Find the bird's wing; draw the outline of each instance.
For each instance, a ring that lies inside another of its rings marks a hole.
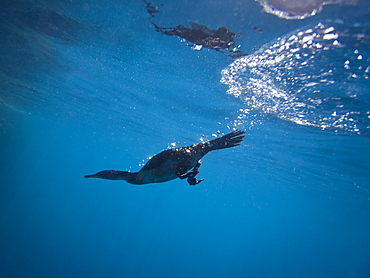
[[[143,170],[148,170],[160,167],[163,163],[164,163],[169,159],[171,159],[174,155],[175,149],[168,149],[170,150],[166,150],[156,155],[149,160],[142,169]]]

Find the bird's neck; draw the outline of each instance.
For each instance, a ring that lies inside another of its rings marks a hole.
[[[136,179],[137,181],[137,173],[133,173],[125,171],[117,171],[119,172],[118,177],[123,180],[124,180],[129,183],[133,184],[137,184]]]
[[[137,173],[133,173],[125,171],[107,170],[106,171],[102,171],[101,174],[100,178],[112,180],[124,180],[128,182],[129,183],[135,184],[139,184],[137,181]]]

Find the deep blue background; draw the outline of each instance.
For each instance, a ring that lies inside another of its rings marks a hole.
[[[206,180],[193,188],[181,180],[143,186],[97,179],[84,180],[83,175],[106,169],[137,171],[147,158],[167,148],[171,143],[182,146],[213,138],[211,134],[229,132],[245,103],[225,93],[228,87],[220,83],[221,71],[231,63],[231,59],[219,53],[205,49],[195,51],[175,37],[167,37],[155,32],[151,20],[162,26],[184,24],[193,21],[215,28],[226,25],[233,31],[245,34],[238,41],[243,51],[252,53],[264,44],[297,29],[324,19],[369,22],[369,2],[363,1],[361,6],[326,6],[319,15],[300,21],[288,21],[262,12],[260,6],[252,1],[165,1],[154,3],[162,12],[151,19],[142,1],[1,1],[0,56],[1,67],[0,84],[0,277],[370,277],[370,138],[365,134],[300,126],[263,113],[237,122],[239,128],[246,131],[246,137],[241,147],[210,153],[204,158],[199,177]],[[263,33],[253,32],[254,25],[263,28]]]

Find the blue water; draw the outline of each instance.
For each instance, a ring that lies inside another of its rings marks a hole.
[[[0,277],[320,277],[370,277],[370,51],[370,2],[365,1],[328,5],[317,15],[301,20],[286,20],[264,12],[257,2],[232,0],[224,1],[195,0],[151,2],[161,11],[154,18],[149,15],[142,1],[48,1],[1,1],[0,27]],[[204,157],[199,176],[206,180],[194,187],[179,179],[167,183],[136,186],[120,181],[83,179],[84,175],[107,169],[136,171],[153,155],[171,146],[184,146],[207,140],[236,128],[247,132],[242,146],[210,153]],[[191,20],[214,29],[224,26],[244,36],[235,40],[241,50],[252,55],[236,59],[208,49],[196,50],[180,39],[155,32],[152,22],[164,27],[188,24]]]

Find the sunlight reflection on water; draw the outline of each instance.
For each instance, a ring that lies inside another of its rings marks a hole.
[[[360,133],[370,133],[370,99],[368,95],[370,68],[370,57],[368,47],[370,43],[370,35],[367,28],[350,27],[337,23],[320,23],[315,26],[286,35],[263,47],[252,55],[240,58],[223,70],[221,82],[229,86],[228,93],[242,100],[247,106],[236,121],[243,121],[247,114],[252,115],[261,111],[295,123],[301,125],[318,127],[324,129],[342,130]]]
[[[305,0],[300,1],[296,0],[255,0],[258,2],[264,7],[264,11],[275,15],[281,18],[290,19],[303,19],[315,15],[322,10],[323,6],[329,4],[351,5],[355,5],[359,2],[356,0]]]

